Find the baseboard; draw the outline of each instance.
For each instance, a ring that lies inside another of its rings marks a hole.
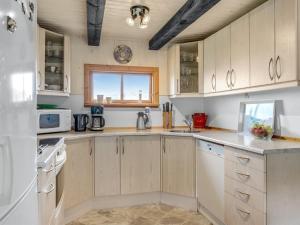
[[[196,198],[183,196],[167,193],[161,193],[161,203],[181,208],[188,210],[195,211],[197,211],[197,203]]]
[[[224,223],[217,218],[208,210],[204,207],[203,206],[199,206],[197,211],[204,215],[205,217],[215,225],[225,225]]]

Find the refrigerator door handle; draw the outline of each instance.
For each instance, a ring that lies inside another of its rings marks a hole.
[[[9,137],[0,137],[0,206],[8,205],[9,204],[11,200],[12,190],[12,186],[13,178],[12,180],[13,175],[12,162],[12,154],[11,156]]]

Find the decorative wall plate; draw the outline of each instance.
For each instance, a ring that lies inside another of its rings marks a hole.
[[[132,58],[132,52],[131,48],[125,45],[119,45],[115,48],[114,52],[114,56],[115,60],[121,64],[126,64],[130,62]]]

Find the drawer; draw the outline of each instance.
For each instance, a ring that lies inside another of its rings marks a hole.
[[[241,150],[226,146],[225,149],[225,159],[228,160],[232,161],[236,163],[262,172],[266,172],[266,163],[265,156]]]
[[[238,200],[239,200],[249,206],[263,212],[266,212],[266,193],[261,192],[257,190],[242,183],[228,177],[225,177],[225,192],[226,192],[233,196]]]
[[[241,183],[249,186],[253,188],[262,192],[266,192],[266,174],[262,172],[253,169],[236,163],[236,162],[225,160],[225,175]]]
[[[258,210],[252,208],[238,200],[234,198],[234,197],[227,193],[225,193],[225,224],[228,225],[266,225],[266,214]]]

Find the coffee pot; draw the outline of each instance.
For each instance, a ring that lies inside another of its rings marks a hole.
[[[144,112],[138,112],[138,115],[136,127],[138,130],[142,130],[146,129],[146,125],[148,121],[149,117],[148,119],[147,113],[146,115]]]

